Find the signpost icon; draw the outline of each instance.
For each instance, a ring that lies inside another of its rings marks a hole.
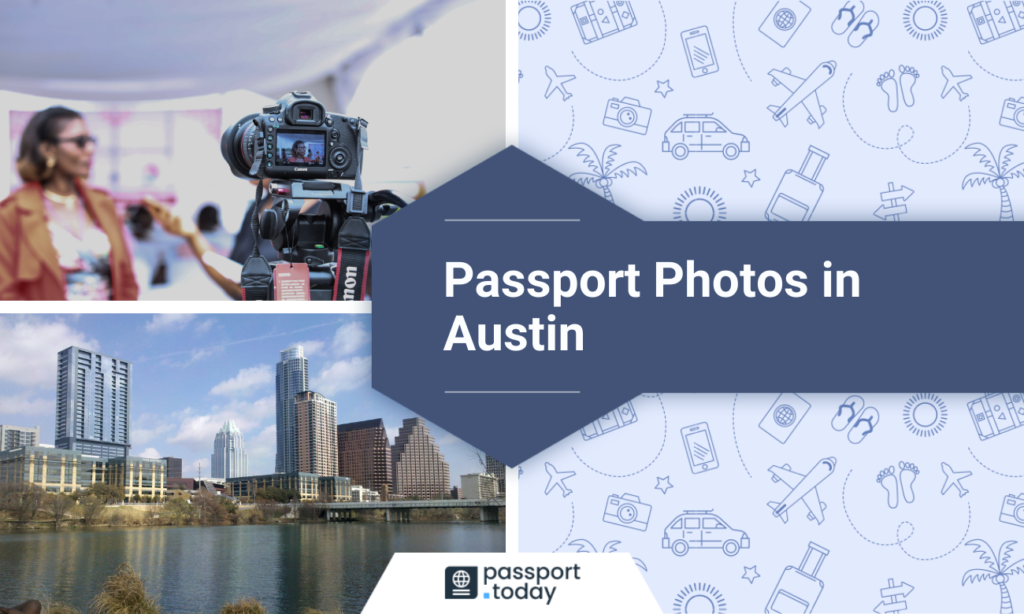
[[[897,586],[891,577],[888,581],[888,587],[880,589],[880,593],[883,599],[873,610],[878,614],[897,614],[907,609],[908,605],[905,599],[914,589],[914,587],[904,582]]]
[[[883,203],[874,213],[875,216],[886,221],[900,221],[900,215],[908,213],[907,202],[915,192],[909,188],[903,185],[900,190],[895,189],[893,182],[888,182],[888,191],[879,194]]]

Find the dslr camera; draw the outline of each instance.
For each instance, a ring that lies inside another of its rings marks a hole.
[[[1000,125],[1024,131],[1024,96],[1017,100],[1007,99],[1004,103],[1000,120]]]
[[[652,109],[643,107],[637,99],[624,97],[620,100],[613,98],[607,101],[603,125],[610,127],[632,132],[637,134],[646,135],[648,130],[652,114]]]
[[[640,498],[632,494],[624,493],[621,497],[617,495],[610,495],[607,500],[603,518],[606,523],[613,524],[641,531],[646,531],[652,510],[652,506],[641,502]]]
[[[1016,496],[1007,495],[1004,499],[1000,515],[1000,521],[1009,524],[1024,527],[1024,494],[1020,494]]]
[[[224,132],[221,142],[222,154],[233,174],[241,178],[257,180],[255,208],[251,222],[256,241],[253,254],[245,263],[242,274],[243,300],[273,300],[277,298],[303,298],[303,294],[313,300],[364,300],[370,263],[370,223],[405,206],[405,201],[388,191],[364,192],[361,179],[363,151],[368,148],[367,120],[328,112],[308,91],[293,91],[259,113],[245,116]],[[300,214],[290,209],[290,199],[316,199],[327,205],[313,208],[316,213]],[[259,237],[271,241],[282,260],[270,263],[259,254]],[[260,215],[264,177],[272,180],[269,190],[274,199],[272,206]],[[304,280],[306,270],[295,271],[295,263],[308,266],[308,280]],[[287,263],[287,274],[278,267]],[[352,187],[342,181],[354,180]]]

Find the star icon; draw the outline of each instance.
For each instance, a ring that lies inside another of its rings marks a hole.
[[[748,580],[752,585],[756,578],[760,577],[756,569],[756,565],[752,567],[744,567],[744,573],[742,578]]]
[[[669,84],[669,79],[664,81],[657,81],[658,86],[654,92],[660,94],[666,99],[668,93],[674,91]]]
[[[668,489],[672,488],[673,486],[670,482],[669,476],[662,478],[657,476],[657,484],[655,488],[662,491],[663,494],[666,494]]]
[[[742,182],[748,183],[750,186],[752,188],[756,182],[760,181],[760,179],[757,175],[756,169],[752,171],[744,171],[745,176]]]

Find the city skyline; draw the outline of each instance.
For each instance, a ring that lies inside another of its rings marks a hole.
[[[171,456],[183,459],[183,476],[197,477],[200,462],[205,476],[209,476],[211,443],[226,420],[234,420],[245,437],[250,475],[274,473],[276,452],[275,395],[275,368],[283,348],[303,344],[309,363],[309,387],[338,403],[337,422],[344,423],[382,418],[390,441],[395,440],[403,420],[417,415],[370,388],[370,315],[273,315],[110,314],[106,315],[2,315],[0,323],[0,424],[27,427],[40,426],[40,442],[54,443],[57,353],[73,345],[132,363],[130,443],[132,456],[155,458]],[[432,423],[428,423],[455,475],[472,472],[476,464],[475,449]]]

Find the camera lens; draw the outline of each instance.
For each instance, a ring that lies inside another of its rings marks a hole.
[[[243,118],[227,129],[222,136],[221,145],[222,156],[235,176],[242,178],[251,178],[249,172],[254,160],[254,151],[256,128],[252,120],[259,115],[252,114]]]

